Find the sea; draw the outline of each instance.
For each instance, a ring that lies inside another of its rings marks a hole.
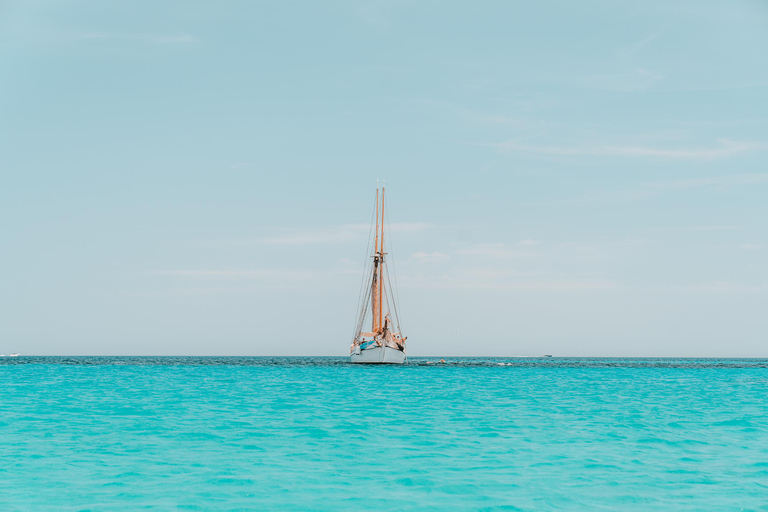
[[[28,357],[0,358],[0,511],[138,511],[143,510],[252,511],[768,511],[768,360],[748,359],[460,358],[412,358],[403,366],[359,366],[334,357]]]

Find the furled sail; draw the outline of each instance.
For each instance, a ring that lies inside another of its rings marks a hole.
[[[367,264],[359,300],[357,317],[351,353],[358,353],[371,347],[388,347],[405,353],[405,339],[402,335],[398,315],[396,286],[392,287],[392,279],[389,272],[387,253],[384,246],[385,230],[385,190],[377,188],[375,210],[372,216],[372,228],[369,236]],[[371,331],[364,332],[363,327],[370,320]],[[371,255],[371,241],[373,246]]]

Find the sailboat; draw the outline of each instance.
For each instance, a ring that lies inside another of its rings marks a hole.
[[[355,327],[354,337],[350,350],[350,359],[352,363],[384,364],[402,364],[406,359],[405,338],[402,334],[397,308],[398,304],[395,288],[391,285],[392,281],[388,269],[388,254],[385,250],[385,228],[384,224],[385,206],[385,186],[380,191],[377,184],[375,210],[375,225],[375,231],[373,231],[373,251],[366,266],[358,305],[359,310]],[[369,325],[366,321],[370,315],[371,330],[364,332],[363,327]]]

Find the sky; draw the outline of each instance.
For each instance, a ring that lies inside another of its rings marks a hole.
[[[763,1],[382,1],[94,1],[0,0],[0,354],[81,355],[348,355],[377,180],[386,180],[392,233],[390,251],[397,274],[402,324],[410,355],[449,356],[768,357],[768,5]]]

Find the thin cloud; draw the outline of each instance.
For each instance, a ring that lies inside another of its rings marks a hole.
[[[262,279],[299,280],[316,279],[334,276],[341,274],[353,274],[358,272],[351,270],[321,270],[299,269],[230,269],[226,270],[216,269],[178,269],[176,270],[162,270],[149,272],[150,274],[177,277],[210,278]]]
[[[754,173],[752,174],[738,174],[725,176],[675,180],[671,180],[646,184],[645,186],[651,189],[660,190],[667,190],[686,189],[713,186],[746,185],[768,183],[768,173]]]
[[[428,277],[421,276],[419,277],[400,280],[404,287],[411,288],[440,289],[477,289],[500,290],[549,290],[553,291],[576,290],[606,290],[615,289],[619,287],[616,283],[610,281],[570,280],[515,280],[507,281],[498,279],[495,275],[491,278],[483,277],[458,277],[450,276]]]
[[[519,125],[526,124],[526,121],[497,114],[492,114],[462,107],[450,103],[428,99],[417,99],[418,102],[467,120],[490,124],[513,125]]]
[[[713,91],[726,91],[743,90],[768,88],[768,81],[752,81],[748,82],[744,82],[715,84],[702,84],[698,83],[687,86],[670,88],[668,92],[699,92],[704,91],[708,92]]]
[[[700,232],[723,231],[736,231],[745,229],[741,226],[727,225],[702,225],[698,226],[693,226],[661,227],[654,229],[657,231],[683,231]]]
[[[479,244],[455,250],[454,252],[461,255],[497,258],[513,258],[531,256],[530,248],[539,244],[539,242],[534,240],[523,240],[515,244],[489,243],[483,244]]]
[[[462,255],[501,258],[508,258],[519,257],[522,253],[517,249],[511,248],[503,244],[481,244],[457,250],[455,252]]]
[[[511,278],[503,273],[498,274],[494,273],[472,272],[468,271],[462,276],[447,275],[432,277],[420,276],[401,279],[401,285],[406,288],[417,289],[462,289],[485,290],[574,291],[620,291],[693,292],[724,293],[761,293],[768,292],[768,284],[748,284],[719,281],[706,283],[643,285],[630,284],[607,280],[553,279],[526,280]]]
[[[647,90],[663,79],[663,76],[657,74],[643,68],[638,68],[627,72],[612,74],[584,76],[577,80],[578,84],[586,88],[622,92],[635,92]]]
[[[539,146],[523,144],[513,141],[494,144],[502,153],[517,152],[555,156],[588,156],[611,157],[645,157],[684,160],[710,160],[738,155],[743,153],[762,149],[766,147],[766,143],[759,143],[726,139],[718,139],[719,147],[674,149],[658,148],[643,146],[592,146],[578,147],[556,146]]]
[[[708,283],[684,285],[635,286],[629,286],[625,289],[634,290],[657,290],[659,291],[710,292],[737,293],[742,292],[764,292],[768,291],[768,285],[764,284],[746,284],[722,281],[715,281]]]
[[[656,33],[651,33],[651,34],[629,46],[625,48],[618,50],[618,55],[622,58],[626,58],[640,50],[651,43],[653,41],[660,35]]]
[[[304,230],[284,232],[279,235],[257,239],[260,243],[279,245],[307,245],[316,244],[339,243],[363,239],[371,232],[371,226],[366,224],[349,224],[345,225],[319,228],[314,230]],[[432,226],[427,223],[412,223],[403,222],[388,224],[388,230],[393,233],[412,233],[428,229]]]
[[[410,255],[410,259],[418,263],[432,263],[442,261],[448,259],[450,256],[444,253],[435,251],[437,252],[426,253],[428,252],[417,252]]]
[[[343,269],[333,270],[293,269],[281,269],[176,269],[145,272],[144,274],[168,277],[167,283],[182,284],[184,286],[173,286],[151,291],[141,292],[137,295],[208,295],[260,293],[266,289],[287,290],[304,290],[313,286],[327,286],[346,276],[359,275],[359,270]]]
[[[138,41],[161,44],[181,44],[192,43],[197,41],[196,37],[186,34],[128,34],[101,32],[90,32],[88,33],[81,33],[76,35],[76,39],[100,39],[129,40]]]
[[[690,179],[670,180],[638,184],[635,188],[619,190],[606,191],[601,193],[568,199],[560,202],[573,204],[601,202],[619,202],[651,199],[670,192],[692,190],[702,188],[733,187],[737,186],[756,185],[768,183],[768,173],[755,173],[753,174],[737,174],[725,176],[694,178]],[[736,230],[744,228],[736,226],[695,226],[693,227],[677,227],[655,228],[659,230],[682,230],[695,231]]]

